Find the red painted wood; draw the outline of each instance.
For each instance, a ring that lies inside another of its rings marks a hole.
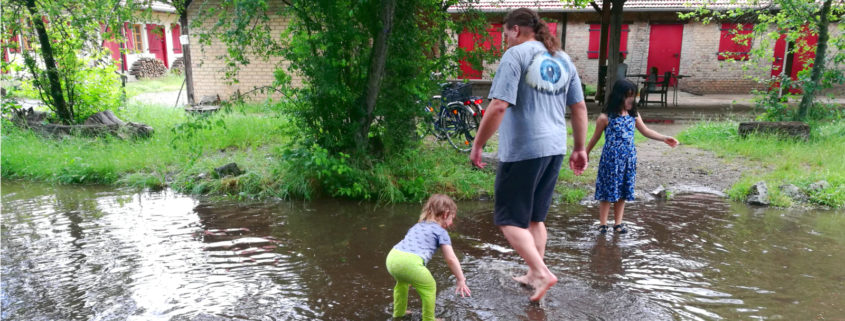
[[[165,66],[165,67],[169,67],[168,64],[166,48],[166,44],[164,36],[164,27],[160,25],[151,24],[147,24],[146,28],[148,40],[148,51],[154,55],[158,59],[162,60]]]
[[[658,69],[658,75],[662,75],[669,70],[676,76],[679,72],[680,58],[683,33],[683,24],[652,24],[651,27],[649,43],[649,49],[647,61],[646,74],[650,73],[651,68],[656,66]],[[676,79],[672,78],[669,85],[674,85]],[[659,81],[662,81],[662,77],[660,77]]]
[[[468,51],[474,51],[477,44],[484,50],[492,51],[498,56],[500,56],[502,51],[502,24],[492,24],[487,30],[490,39],[484,39],[481,35],[467,31],[460,33],[458,39],[458,47]],[[482,76],[482,71],[476,70],[472,68],[468,61],[462,59],[460,63],[461,74],[460,79],[480,79]]]
[[[797,80],[797,74],[803,70],[812,68],[813,64],[811,61],[815,58],[815,51],[818,41],[818,34],[812,32],[808,27],[802,27],[803,34],[796,42],[794,56],[791,69],[787,71],[791,80]],[[786,35],[782,34],[775,43],[774,54],[774,60],[771,73],[772,77],[780,76],[785,63],[786,49]],[[802,92],[801,88],[791,88],[789,92],[795,94],[799,94]],[[774,83],[773,87],[778,86],[778,83]]]
[[[177,24],[171,24],[171,29],[173,48],[173,52],[176,53],[182,53],[182,47],[180,39],[181,31],[180,26]]]
[[[588,59],[599,59],[600,45],[601,24],[591,24],[589,28],[589,38],[588,49],[587,53]],[[620,45],[619,49],[623,54],[623,56],[627,57],[627,42],[629,30],[629,25],[623,23],[620,36]],[[608,39],[610,39],[609,36],[609,31],[608,34]]]
[[[133,29],[131,24],[125,21],[124,26],[124,33],[126,40],[126,44],[127,48],[133,49],[135,48],[134,41],[134,34],[132,29]],[[128,50],[129,53],[133,50]]]
[[[726,60],[730,58],[737,60],[747,60],[751,49],[751,39],[744,39],[740,41],[743,43],[736,43],[735,38],[740,35],[746,35],[753,32],[753,24],[744,24],[728,23],[723,23],[720,30],[721,32],[718,54],[718,60]]]

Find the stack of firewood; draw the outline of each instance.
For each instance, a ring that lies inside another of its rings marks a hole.
[[[135,76],[137,79],[154,78],[160,77],[164,75],[167,71],[167,69],[163,63],[163,62],[155,58],[144,57],[139,59],[134,63],[130,69],[130,74]]]
[[[183,57],[179,57],[172,63],[171,70],[172,73],[180,75],[183,73],[184,67],[184,59]]]

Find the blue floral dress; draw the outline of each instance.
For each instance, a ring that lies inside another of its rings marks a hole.
[[[615,202],[621,199],[634,200],[634,189],[636,173],[637,155],[634,143],[634,133],[636,118],[629,115],[624,116],[612,116],[605,130],[605,141],[600,160],[596,182],[596,188],[595,199],[601,201]]]

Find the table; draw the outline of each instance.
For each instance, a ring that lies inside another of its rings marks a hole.
[[[681,79],[691,77],[688,75],[682,75],[678,74],[678,75],[673,74],[673,76],[676,80],[673,91],[673,103],[674,107],[677,107],[677,98],[678,92],[679,82]]]

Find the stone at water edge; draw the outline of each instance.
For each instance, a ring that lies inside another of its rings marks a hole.
[[[762,181],[761,181],[753,185],[752,185],[749,191],[747,199],[747,203],[753,205],[758,205],[767,206],[771,203],[769,201],[768,190],[766,184]]]
[[[787,184],[779,186],[780,191],[785,195],[791,198],[792,200],[802,202],[806,202],[808,199],[807,195],[796,186],[792,184]]]
[[[228,164],[215,168],[215,172],[217,173],[218,177],[224,177],[229,175],[233,176],[237,176],[243,173],[243,172],[238,166],[236,163],[233,162]]]
[[[807,187],[810,192],[815,192],[820,191],[826,189],[830,187],[830,183],[824,180],[821,180],[811,184]]]
[[[654,190],[650,192],[651,195],[659,199],[668,200],[672,198],[672,193],[662,185],[660,185]]]

